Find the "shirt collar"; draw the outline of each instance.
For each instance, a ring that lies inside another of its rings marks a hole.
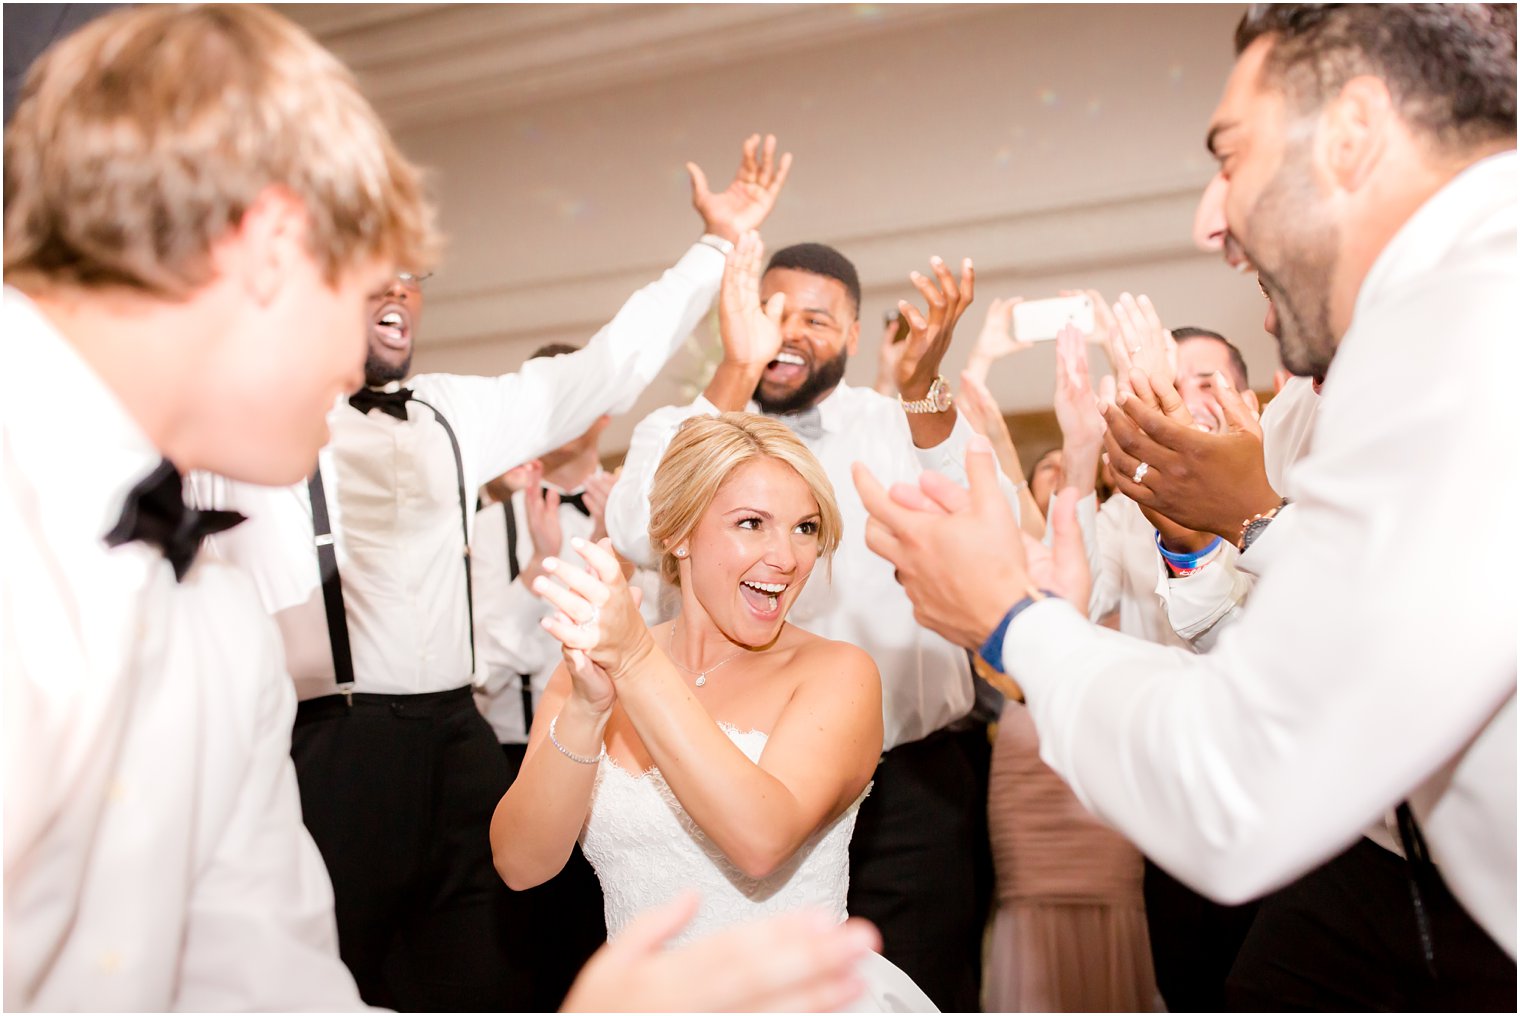
[[[26,295],[10,286],[4,288],[3,325],[13,376],[29,379],[12,387],[5,401],[6,436],[26,476],[34,480],[44,499],[56,491],[67,491],[67,513],[82,527],[103,536],[118,519],[127,493],[156,467],[163,456],[112,390]]]
[[[847,427],[849,412],[847,405],[848,397],[845,393],[848,386],[842,380],[816,407],[819,411],[822,428],[827,433],[836,433],[844,431]]]
[[[1367,308],[1391,293],[1435,269],[1458,245],[1494,228],[1505,228],[1506,222],[1496,220],[1495,212],[1506,205],[1512,210],[1506,227],[1513,230],[1513,213],[1520,176],[1520,154],[1512,150],[1482,159],[1465,169],[1421,205],[1383,249],[1364,280],[1357,297],[1352,320],[1362,316]]]

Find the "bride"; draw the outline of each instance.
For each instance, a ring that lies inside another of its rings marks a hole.
[[[842,523],[829,481],[817,460],[782,423],[746,413],[688,419],[672,441],[657,471],[651,494],[650,541],[662,550],[661,574],[680,589],[681,612],[673,621],[648,629],[609,544],[573,543],[588,569],[550,558],[533,589],[558,610],[543,626],[563,643],[564,660],[543,695],[520,774],[495,811],[490,832],[496,867],[514,890],[541,884],[561,869],[578,837],[603,886],[609,935],[614,937],[635,914],[695,886],[703,906],[684,934],[693,937],[764,914],[812,906],[844,921],[850,835],[882,746],[881,688],[877,668],[863,649],[809,634],[784,620],[815,566],[838,546]],[[868,992],[862,1007],[879,1011],[933,1011],[933,1003],[892,964],[872,953],[860,970]]]

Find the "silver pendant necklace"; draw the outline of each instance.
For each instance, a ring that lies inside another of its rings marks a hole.
[[[678,661],[674,656],[673,647],[675,627],[673,623],[667,645],[667,655],[676,666],[688,673],[697,675],[694,684],[699,688],[706,686],[708,674],[737,658],[746,651],[742,648],[729,657],[701,671],[688,667]]]

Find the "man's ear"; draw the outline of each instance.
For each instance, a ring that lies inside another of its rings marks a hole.
[[[1385,81],[1364,74],[1347,81],[1337,96],[1328,101],[1323,111],[1316,146],[1327,172],[1342,190],[1354,192],[1361,189],[1373,174],[1384,155],[1397,120],[1397,112]]]
[[[845,345],[846,352],[851,356],[855,355],[858,349],[860,326],[859,322],[858,318],[849,326],[849,330]]]
[[[226,236],[213,255],[219,273],[236,272],[243,288],[253,300],[262,307],[272,303],[303,261],[310,259],[307,244],[308,221],[303,203],[283,188],[267,187],[257,196],[235,228]]]
[[[1240,391],[1241,399],[1253,413],[1259,418],[1261,410],[1259,398],[1254,390],[1247,388]]]

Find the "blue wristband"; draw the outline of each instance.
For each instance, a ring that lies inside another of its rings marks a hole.
[[[1202,560],[1217,549],[1222,542],[1221,538],[1217,536],[1203,549],[1194,553],[1178,553],[1170,551],[1163,545],[1161,535],[1158,531],[1155,535],[1156,546],[1163,558],[1175,569],[1182,571],[1196,570]]]
[[[999,623],[978,650],[979,656],[991,667],[1000,673],[1004,672],[1002,657],[1003,643],[1007,632],[1013,620],[1023,611],[1035,603],[1048,598],[1057,598],[1055,593],[1048,590],[1038,590],[1039,596],[1033,591],[1017,602],[1007,611]]]

